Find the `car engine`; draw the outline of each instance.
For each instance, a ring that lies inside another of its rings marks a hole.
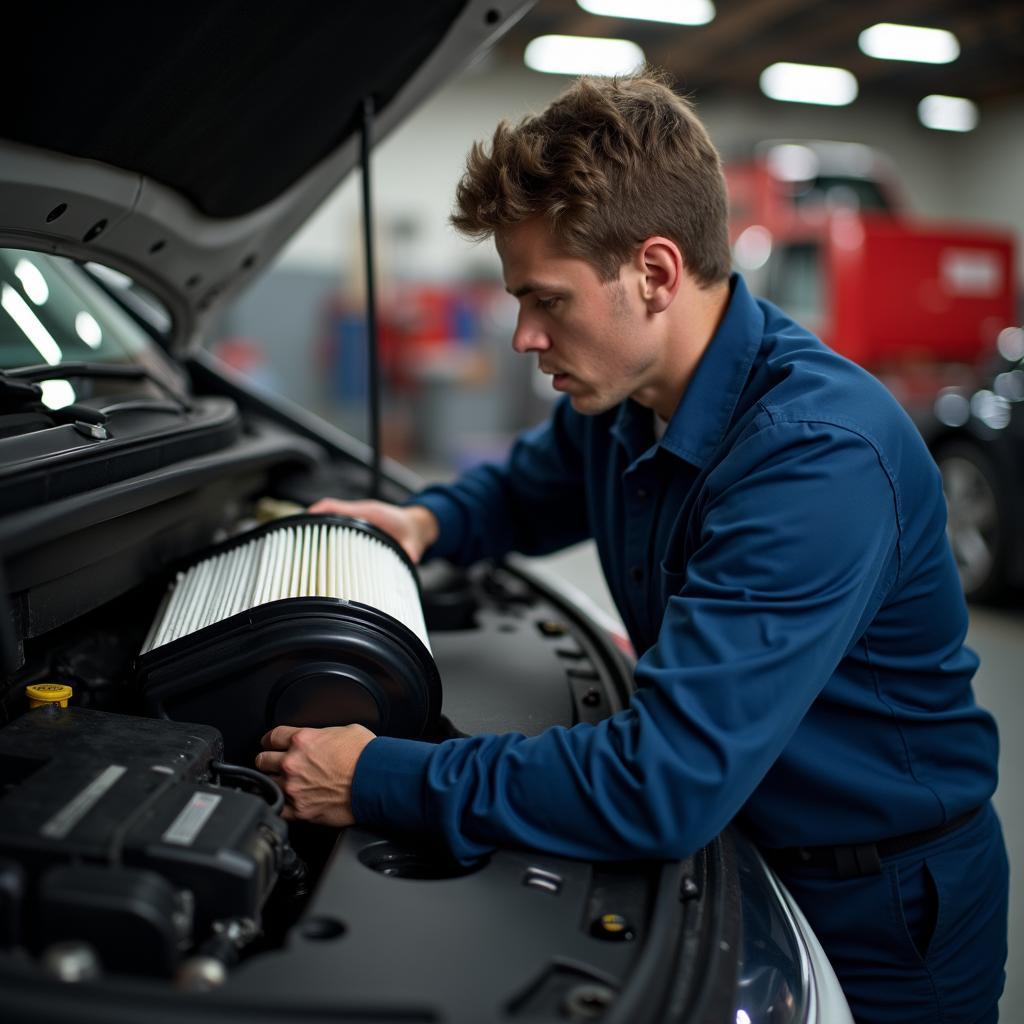
[[[264,904],[281,875],[301,873],[281,819],[266,799],[230,787],[239,770],[222,762],[222,738],[214,728],[60,706],[60,699],[43,703],[0,730],[0,782],[8,791],[0,803],[0,937],[7,948],[20,946],[47,957],[58,973],[82,969],[83,958],[112,971],[166,976],[210,973],[211,965],[234,961],[243,945],[258,933]],[[51,694],[58,697],[68,688],[51,684]]]
[[[149,718],[69,705],[73,688],[60,682],[38,682],[25,687],[31,708],[0,731],[0,942],[43,956],[58,973],[88,969],[90,956],[107,971],[175,977],[184,986],[212,983],[263,930],[262,911],[275,886],[294,901],[304,893],[306,868],[289,844],[281,791],[271,779],[250,768],[264,732],[280,723],[307,727],[359,722],[381,734],[420,737],[436,730],[440,709],[440,680],[430,650],[414,567],[395,542],[366,523],[332,517],[301,515],[265,523],[211,547],[176,571],[134,663],[129,684]]]

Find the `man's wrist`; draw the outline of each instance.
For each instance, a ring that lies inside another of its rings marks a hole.
[[[370,827],[397,827],[412,831],[429,831],[431,823],[424,801],[424,785],[430,759],[437,750],[437,744],[420,741],[378,736],[367,744],[356,763],[351,790],[351,803],[353,815],[358,823]]]
[[[421,551],[425,551],[436,542],[440,534],[440,524],[434,512],[424,505],[413,504],[406,506],[418,537],[422,545]]]

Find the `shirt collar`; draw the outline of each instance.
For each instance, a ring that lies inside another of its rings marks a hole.
[[[701,358],[659,445],[700,468],[704,468],[726,432],[734,414],[742,389],[762,342],[764,326],[764,314],[748,290],[742,277],[734,273],[730,279],[731,296],[724,317]]]

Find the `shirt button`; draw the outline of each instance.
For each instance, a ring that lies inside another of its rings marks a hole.
[[[629,575],[633,582],[638,583],[642,581],[643,577],[643,570],[641,566],[632,566],[629,571]]]
[[[649,491],[645,488],[642,487],[637,489],[636,494],[637,499],[644,499],[648,497]]]

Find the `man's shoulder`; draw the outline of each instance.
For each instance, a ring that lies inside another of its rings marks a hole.
[[[885,385],[866,370],[836,352],[769,303],[761,302],[766,314],[765,332],[758,362],[751,377],[748,401],[755,403],[762,414],[761,423],[819,423],[847,429],[871,439],[879,446],[902,445],[908,437],[919,440],[919,435],[908,415]]]

